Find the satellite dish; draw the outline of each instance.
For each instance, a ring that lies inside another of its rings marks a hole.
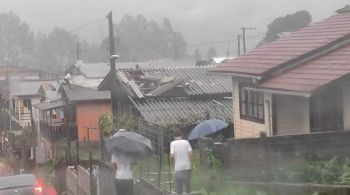
[[[160,82],[164,84],[167,83],[174,81],[176,78],[175,76],[164,76],[161,80]]]

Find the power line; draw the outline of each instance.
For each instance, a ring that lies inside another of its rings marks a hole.
[[[72,33],[78,31],[87,27],[98,22],[100,22],[100,21],[105,19],[105,17],[103,17],[98,19],[94,21],[93,21],[81,26],[74,29],[70,31],[67,32]]]

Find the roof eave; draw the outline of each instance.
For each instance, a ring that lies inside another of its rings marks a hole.
[[[226,72],[213,71],[209,71],[210,74],[217,75],[223,75],[235,77],[245,78],[249,78],[255,80],[261,80],[262,76],[258,75],[253,75],[242,73]]]
[[[269,93],[281,95],[297,96],[302,97],[309,98],[311,97],[311,93],[307,92],[301,92],[291,91],[287,91],[275,89],[258,88],[246,87],[244,88],[250,91],[260,92],[265,93]]]

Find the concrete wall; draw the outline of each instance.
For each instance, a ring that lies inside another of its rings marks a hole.
[[[105,113],[111,113],[112,111],[112,106],[110,101],[104,101],[98,102],[94,101],[96,102],[85,102],[77,103],[76,106],[76,119],[78,134],[78,140],[81,141],[98,141],[99,139],[99,124],[98,126],[99,118],[100,116]]]
[[[233,118],[235,138],[246,138],[259,137],[260,133],[260,132],[264,132],[268,135],[270,135],[270,128],[271,120],[269,112],[271,111],[271,98],[271,94],[264,94],[264,110],[265,122],[261,123],[250,121],[243,119],[240,118],[240,114],[239,93],[239,83],[237,80],[233,80]]]
[[[350,130],[350,84],[344,84],[343,89],[343,116],[344,126],[344,130]]]
[[[276,131],[277,135],[301,134],[311,133],[310,132],[309,106],[309,100],[308,98],[292,96],[280,95],[275,95],[274,98],[276,109],[275,107],[276,112],[276,116],[274,117],[276,124]]]
[[[222,144],[214,144],[213,140],[205,139],[201,139],[199,145],[201,160],[205,166],[208,153],[207,148],[212,148],[214,156],[219,159],[220,159],[226,172],[231,173],[235,180],[242,181],[247,180],[251,181],[262,180],[269,177],[269,173],[278,173],[279,167],[283,166],[285,167],[289,165],[302,167],[315,160],[316,156],[320,156],[325,160],[329,160],[337,156],[339,159],[348,158],[350,151],[350,131],[341,131],[339,132],[334,132],[314,133],[260,138],[238,139],[232,139]]]

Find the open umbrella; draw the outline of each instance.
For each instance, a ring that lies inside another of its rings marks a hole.
[[[191,140],[211,134],[221,130],[227,127],[228,125],[228,124],[221,120],[215,119],[209,119],[211,120],[206,120],[202,122],[195,126],[188,137],[188,140]]]
[[[123,154],[132,156],[137,159],[142,159],[147,157],[151,154],[152,150],[152,148],[151,141],[145,137],[135,132],[127,131],[119,131],[116,133],[111,137],[107,139],[106,144],[106,148],[108,152],[113,153],[123,153]]]

